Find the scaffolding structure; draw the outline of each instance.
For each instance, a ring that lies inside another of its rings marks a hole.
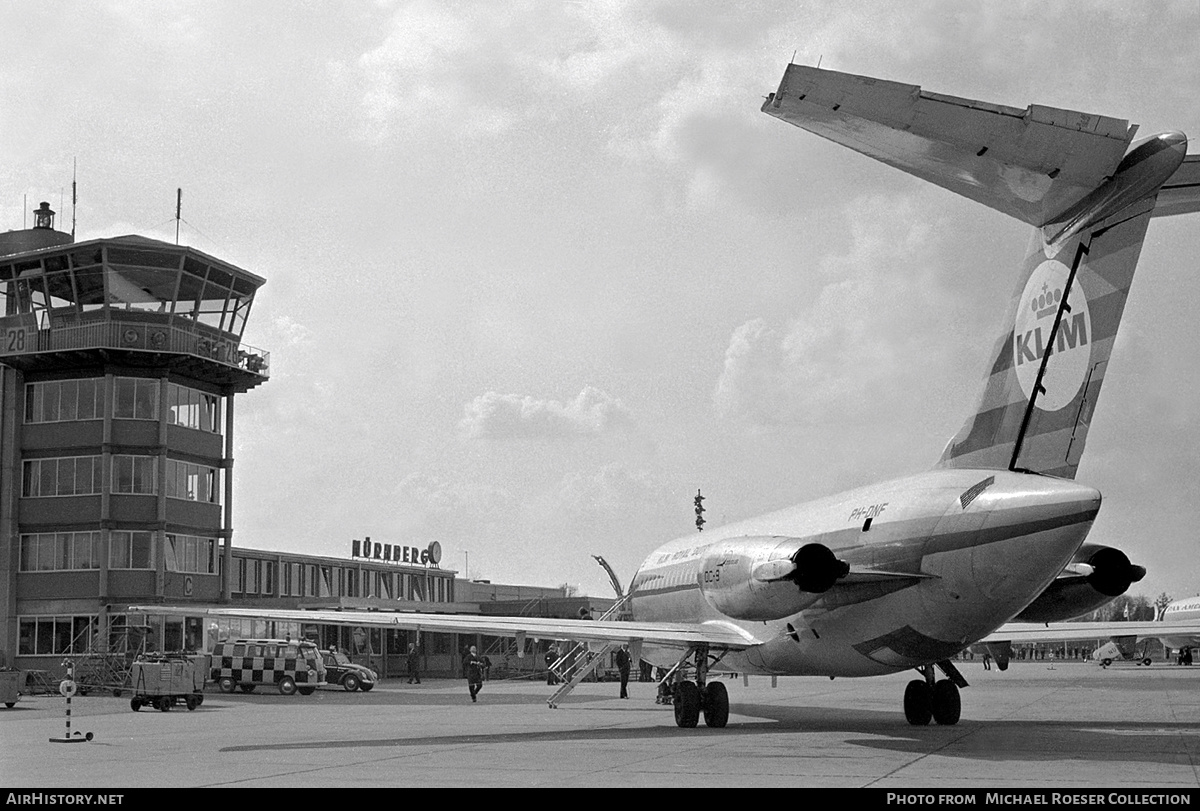
[[[100,637],[93,636],[86,640],[76,638],[76,647],[85,649],[84,653],[71,657],[74,667],[75,679],[80,695],[86,695],[93,690],[110,690],[115,697],[132,689],[132,668],[134,661],[144,655],[150,626],[142,625],[125,625],[112,628],[108,636],[108,643],[103,650],[98,650]]]

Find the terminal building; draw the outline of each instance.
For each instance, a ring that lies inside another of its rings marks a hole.
[[[0,233],[0,606],[0,665],[57,672],[65,658],[97,651],[121,653],[136,649],[209,651],[217,636],[306,636],[353,653],[384,674],[400,672],[409,637],[403,632],[333,627],[289,627],[257,622],[233,629],[187,615],[148,621],[124,611],[127,605],[146,604],[512,613],[573,616],[590,598],[566,598],[560,589],[498,587],[461,580],[440,565],[440,550],[351,540],[345,557],[323,557],[234,546],[233,505],[235,398],[270,380],[270,354],[241,341],[262,277],[188,247],[132,235],[79,242],[53,227],[55,212],[42,202],[31,229]],[[430,672],[453,672],[462,645],[485,642],[429,633],[421,642]]]

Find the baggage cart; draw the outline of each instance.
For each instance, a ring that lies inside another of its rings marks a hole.
[[[206,656],[190,654],[151,654],[133,661],[131,672],[133,696],[130,702],[131,709],[136,712],[143,706],[149,706],[164,712],[168,711],[177,703],[183,704],[191,712],[203,703],[206,665]]]

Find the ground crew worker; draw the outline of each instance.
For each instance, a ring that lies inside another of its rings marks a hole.
[[[478,694],[482,687],[483,675],[483,660],[478,656],[476,646],[471,646],[465,660],[465,666],[470,695],[472,702],[476,702]]]
[[[616,654],[616,662],[620,677],[620,698],[624,699],[628,698],[627,687],[629,679],[631,663],[631,659],[626,645],[622,645],[618,650]]]
[[[421,684],[419,676],[420,653],[415,643],[410,643],[408,647],[407,661],[408,679],[408,684]]]

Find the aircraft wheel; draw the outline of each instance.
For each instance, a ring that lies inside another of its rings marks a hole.
[[[227,693],[231,693],[235,691],[236,683],[231,677],[224,677],[219,680],[219,687],[222,692]]]
[[[694,728],[698,724],[700,709],[700,696],[699,689],[695,683],[690,681],[682,681],[676,687],[674,693],[674,710],[677,726],[684,728]]]
[[[924,680],[912,680],[907,685],[904,696],[904,709],[905,717],[911,725],[920,726],[928,725],[932,717],[933,711],[933,691]]]
[[[720,682],[709,682],[704,689],[703,713],[706,725],[711,728],[724,728],[727,724],[729,713],[729,701],[726,686]]]
[[[961,714],[961,701],[959,689],[955,683],[947,679],[943,679],[935,684],[932,693],[932,716],[938,725],[954,725],[959,721]]]

